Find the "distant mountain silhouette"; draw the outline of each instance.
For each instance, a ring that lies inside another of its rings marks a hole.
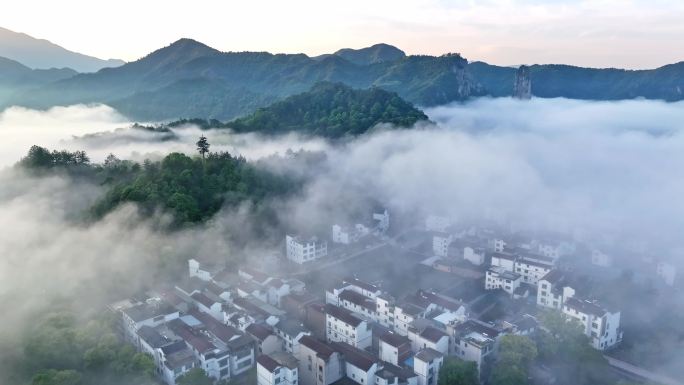
[[[388,44],[380,43],[367,48],[357,49],[351,49],[347,48],[338,50],[333,54],[343,58],[353,63],[360,65],[366,65],[384,62],[392,62],[406,57],[406,54],[401,50]]]
[[[19,62],[33,69],[70,68],[80,72],[94,72],[102,68],[109,67],[115,67],[124,64],[123,61],[114,59],[104,60],[82,54],[68,50],[47,40],[34,38],[26,34],[16,32],[0,27],[0,56],[8,58]]]
[[[37,108],[78,103],[105,103],[113,106],[132,118],[142,120],[169,120],[194,117],[227,120],[241,116],[288,96],[304,92],[320,81],[337,82],[356,89],[375,87],[397,93],[402,99],[419,106],[428,107],[480,96],[512,96],[517,68],[496,66],[481,62],[469,62],[457,53],[439,56],[417,55],[406,56],[401,50],[383,43],[359,50],[344,49],[331,54],[313,58],[303,54],[273,54],[266,52],[222,52],[190,39],[181,39],[166,47],[159,49],[140,59],[114,68],[105,68],[95,73],[80,74],[6,95],[0,106],[14,104]],[[684,62],[650,70],[595,69],[560,65],[529,65],[529,79],[532,96],[603,100],[633,99],[639,97],[672,101],[684,99]]]

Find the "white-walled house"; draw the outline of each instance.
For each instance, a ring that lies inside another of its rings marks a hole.
[[[372,333],[369,323],[355,315],[350,311],[344,308],[335,306],[330,304],[325,305],[326,321],[326,338],[328,342],[344,342],[355,347],[364,349],[372,345]]]
[[[276,335],[270,326],[261,324],[253,323],[245,328],[245,332],[255,340],[258,355],[266,355],[277,352],[283,351],[283,343]]]
[[[453,241],[453,235],[444,233],[438,233],[433,236],[433,254],[437,256],[444,257],[448,255],[449,246]]]
[[[298,361],[298,369],[300,385],[329,385],[338,380],[344,376],[344,363],[339,353],[326,344],[308,335],[302,337],[300,341],[301,345],[299,350],[295,355]]]
[[[566,315],[579,322],[582,326],[584,333],[590,338],[591,346],[598,350],[606,350],[616,345],[621,342],[623,334],[620,327],[620,312],[613,312],[609,311],[598,303],[571,297],[565,301],[562,311]]]
[[[552,270],[543,277],[537,284],[537,305],[553,309],[561,310],[565,301],[575,295],[575,291],[569,284],[567,274],[559,270]]]
[[[468,320],[466,322],[453,326],[450,331],[453,335],[453,354],[465,361],[475,362],[478,368],[478,372],[481,373],[484,364],[488,357],[495,355],[497,348],[500,331],[493,327],[483,322],[476,320]]]
[[[345,244],[349,244],[357,242],[363,237],[370,233],[370,229],[362,224],[357,224],[352,227],[350,226],[343,226],[335,223],[332,227],[332,241],[335,243]]]
[[[449,351],[449,335],[444,331],[431,326],[423,327],[413,325],[408,328],[408,338],[411,342],[412,348],[414,351],[418,351],[422,349],[429,348],[448,356]]]
[[[443,363],[444,357],[442,353],[430,348],[426,348],[417,352],[413,359],[413,368],[414,372],[418,377],[418,385],[438,385],[439,372]]]
[[[472,264],[477,266],[481,266],[485,261],[485,252],[484,248],[474,248],[469,246],[465,246],[463,250],[463,255],[464,259]]]
[[[378,355],[381,360],[399,366],[410,356],[412,352],[411,341],[405,336],[393,331],[388,331],[379,336],[378,341]]]
[[[208,282],[212,280],[216,274],[222,271],[224,267],[218,264],[208,263],[205,262],[203,263],[196,259],[192,258],[188,260],[189,276],[192,277],[196,277],[204,281]]]
[[[136,346],[140,346],[137,331],[143,326],[155,327],[177,318],[181,315],[178,310],[158,300],[152,299],[145,303],[121,310],[124,334],[127,340]]]
[[[368,352],[364,350],[355,347],[343,342],[334,342],[329,345],[341,355],[344,365],[344,370],[346,377],[360,385],[371,385],[375,383],[375,375],[380,366],[378,359]]]
[[[302,264],[316,260],[326,256],[327,254],[327,242],[319,240],[317,237],[312,237],[308,239],[304,239],[299,237],[287,235],[286,238],[286,254],[288,259],[298,264]]]
[[[500,289],[512,295],[522,282],[522,277],[521,275],[507,270],[499,266],[493,266],[486,271],[485,280],[485,290],[491,290]]]
[[[294,356],[288,353],[280,352],[262,355],[257,358],[257,385],[298,385],[299,381],[298,366],[298,361]]]

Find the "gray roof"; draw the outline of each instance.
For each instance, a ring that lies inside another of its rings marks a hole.
[[[174,313],[178,311],[169,305],[164,303],[160,304],[145,304],[147,303],[128,308],[123,310],[124,313],[134,321],[138,322],[153,318],[162,315],[166,315]]]
[[[290,337],[296,337],[301,333],[305,333],[309,331],[299,320],[292,318],[281,318],[275,326],[275,328],[280,330]]]
[[[426,362],[430,362],[437,358],[442,357],[443,357],[443,354],[431,348],[424,348],[415,355],[414,358]]]
[[[137,333],[142,340],[143,340],[154,349],[159,348],[172,342],[163,336],[153,328],[145,325],[139,329]]]

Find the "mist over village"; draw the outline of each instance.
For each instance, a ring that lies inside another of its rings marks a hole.
[[[681,384],[684,373],[684,203],[684,61],[684,53],[661,49],[662,42],[684,38],[679,19],[684,10],[678,2],[626,2],[618,12],[616,2],[413,2],[367,6],[353,1],[331,14],[303,1],[307,16],[276,4],[263,16],[282,36],[224,39],[219,32],[250,31],[259,16],[248,5],[219,6],[240,20],[220,28],[204,4],[167,4],[167,19],[178,21],[196,16],[184,26],[148,21],[155,30],[137,41],[129,30],[110,38],[107,20],[93,14],[102,26],[89,26],[93,36],[71,33],[86,24],[66,10],[85,6],[78,0],[69,0],[57,18],[72,23],[38,27],[23,4],[8,4],[7,19],[0,14],[0,227],[0,385],[526,385]],[[627,22],[641,14],[631,54],[620,54]],[[271,13],[276,11],[298,23],[288,30]],[[351,30],[345,41],[327,30]],[[516,25],[503,16],[513,11],[520,18]]]

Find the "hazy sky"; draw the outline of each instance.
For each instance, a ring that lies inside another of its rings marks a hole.
[[[136,59],[181,37],[190,37],[225,51],[260,50],[275,52],[318,54],[330,52],[342,47],[362,47],[378,42],[394,44],[410,53],[440,54],[446,52],[460,52],[471,60],[481,60],[504,65],[527,63],[565,63],[600,67],[651,68],[684,59],[684,1],[678,0],[480,0],[422,0],[408,1],[386,0],[357,0],[335,1],[310,0],[270,1],[259,0],[241,1],[195,0],[191,2],[172,0],[127,0],[95,2],[84,0],[6,0],[0,13],[0,26],[50,40],[73,50],[104,58]]]

